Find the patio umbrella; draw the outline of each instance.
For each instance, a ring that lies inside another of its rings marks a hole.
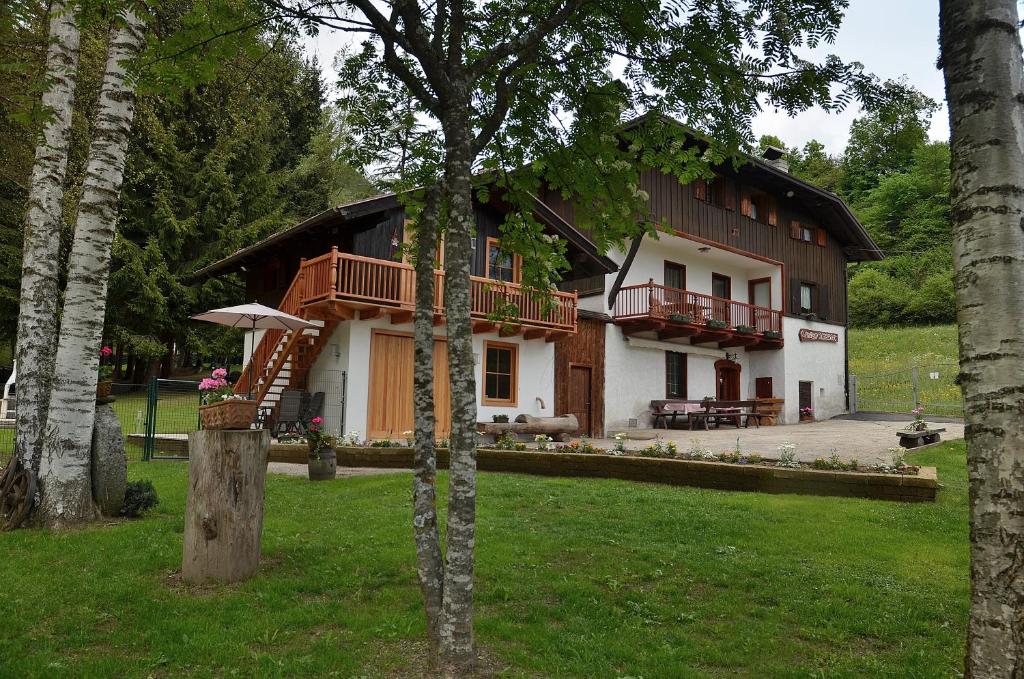
[[[317,326],[305,320],[276,309],[255,302],[246,304],[211,310],[191,317],[192,319],[210,322],[231,327],[238,327],[250,329],[254,332],[258,329],[274,329],[295,331]],[[254,379],[252,356],[255,348],[255,338],[254,336],[250,348],[250,372],[248,397],[252,399],[252,387]]]

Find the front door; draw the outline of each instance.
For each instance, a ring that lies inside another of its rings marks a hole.
[[[413,338],[406,334],[374,331],[371,343],[369,393],[367,423],[367,437],[373,439],[403,439],[414,428],[413,407]],[[434,365],[435,371],[434,390],[436,434],[439,438],[449,436],[451,420],[449,396],[447,344],[444,339],[434,339]]]
[[[570,365],[569,374],[569,387],[568,398],[569,412],[576,416],[580,425],[579,433],[588,436],[592,436],[592,401],[591,397],[592,375],[592,370],[590,366]]]
[[[741,369],[740,365],[732,361],[722,360],[715,363],[716,373],[716,396],[718,400],[729,401],[736,401],[740,400],[740,375]]]
[[[805,409],[813,409],[812,396],[813,383],[809,381],[800,381],[798,387],[799,408],[802,414]]]

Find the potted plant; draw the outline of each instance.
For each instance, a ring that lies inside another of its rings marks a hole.
[[[707,321],[706,325],[710,328],[717,329],[724,329],[728,327],[728,323],[726,321],[718,319],[712,319]]]
[[[814,410],[811,406],[806,406],[800,409],[800,421],[804,422],[807,421],[814,421]]]
[[[736,333],[745,334],[753,334],[756,330],[754,326],[742,324],[735,326]]]
[[[309,448],[308,465],[308,478],[312,481],[329,480],[336,478],[336,453],[335,449],[336,441],[334,437],[323,432],[323,419],[319,416],[313,418],[306,427],[306,440]]]
[[[691,323],[691,318],[689,315],[680,313],[672,313],[669,317],[670,320],[677,323]]]
[[[493,423],[509,423],[509,416],[506,414],[497,414],[492,416]]]
[[[770,339],[781,339],[782,335],[781,332],[772,330],[766,330],[763,334],[765,338]]]
[[[235,394],[226,379],[227,371],[221,367],[211,372],[211,377],[203,379],[197,387],[201,393],[200,419],[204,429],[249,429],[256,417],[257,402]]]
[[[924,406],[918,406],[911,411],[911,414],[914,415],[914,421],[910,424],[909,429],[911,431],[925,431],[927,428],[927,424],[923,418]]]
[[[105,399],[110,396],[112,386],[113,366],[105,362],[113,352],[108,346],[104,346],[100,351],[100,361],[98,369],[98,375],[96,391],[97,400]]]

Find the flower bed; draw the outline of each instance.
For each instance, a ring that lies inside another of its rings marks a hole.
[[[498,471],[555,476],[612,478],[729,490],[859,497],[903,501],[934,501],[938,485],[934,468],[904,466],[888,470],[863,468],[841,470],[815,467],[818,463],[803,463],[785,459],[751,461],[753,454],[732,459],[729,453],[711,454],[714,459],[654,454],[635,451],[617,454],[591,447],[589,452],[584,450],[584,440],[545,450],[501,450],[480,447],[477,452],[477,468],[483,471]],[[414,450],[407,446],[384,447],[340,446],[337,451],[338,465],[351,467],[412,468]],[[291,453],[299,446],[274,444],[271,450],[271,461],[296,462]],[[449,456],[447,448],[437,448],[438,467],[447,468]],[[662,445],[665,450],[671,449],[669,443],[656,442]]]

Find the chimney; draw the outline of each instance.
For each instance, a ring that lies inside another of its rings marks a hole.
[[[762,158],[771,165],[784,172],[789,172],[789,164],[786,158],[786,150],[773,146],[767,146],[762,152]]]

